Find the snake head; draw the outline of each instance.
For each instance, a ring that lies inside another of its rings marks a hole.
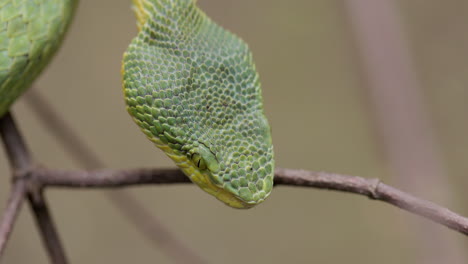
[[[259,78],[255,68],[251,54],[246,44],[238,37],[219,26],[206,16],[195,4],[194,0],[134,0],[140,31],[137,37],[133,39],[124,56],[122,72],[125,98],[128,112],[150,140],[173,160],[193,182],[228,205],[237,208],[249,208],[263,201],[272,191],[274,170],[273,149],[269,125],[264,113]]]
[[[212,136],[206,143],[198,142],[197,146],[188,152],[191,163],[187,168],[185,165],[180,166],[192,180],[203,189],[228,205],[237,208],[249,208],[264,201],[268,197],[272,190],[273,184],[274,165],[270,131],[268,124],[264,116],[256,114],[258,116],[244,116],[245,121],[234,125],[237,129],[231,129]],[[226,143],[218,145],[212,143],[221,141]]]

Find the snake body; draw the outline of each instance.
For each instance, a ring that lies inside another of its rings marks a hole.
[[[77,0],[0,0],[0,117],[4,114],[19,95],[23,93],[30,85],[48,63],[60,45],[64,35],[73,16]]]
[[[133,0],[139,32],[133,40],[124,55],[122,70],[123,76],[123,87],[127,110],[147,137],[173,160],[193,182],[228,205],[237,208],[249,208],[263,201],[270,194],[273,185],[274,165],[272,141],[268,122],[264,114],[260,83],[251,54],[246,44],[238,37],[219,26],[197,7],[194,0]]]

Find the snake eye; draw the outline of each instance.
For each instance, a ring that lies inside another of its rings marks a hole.
[[[205,161],[202,156],[198,153],[193,153],[191,157],[192,162],[199,168],[202,170],[207,169],[207,166]]]
[[[203,144],[200,144],[198,147],[191,152],[190,158],[194,165],[200,169],[201,170],[208,170],[213,173],[215,173],[219,171],[220,167],[215,155]]]

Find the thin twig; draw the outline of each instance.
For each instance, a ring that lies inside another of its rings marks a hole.
[[[97,170],[91,170],[87,171],[83,170],[76,170],[72,171],[68,170],[59,170],[43,168],[39,168],[33,172],[35,180],[46,186],[81,188],[102,188],[123,187],[135,185],[156,184],[168,184],[191,183],[188,177],[183,174],[183,172],[177,169],[133,169],[113,170],[109,169]]]
[[[41,233],[41,237],[48,253],[50,260],[52,264],[67,264],[68,262],[66,257],[65,252],[58,234],[56,230],[54,222],[50,214],[47,204],[43,195],[42,190],[37,191],[28,193],[28,197],[30,206],[35,217],[36,223]]]
[[[177,263],[185,263],[200,264],[205,262],[201,257],[186,246],[169,231],[160,220],[151,214],[131,193],[122,190],[118,192],[107,192],[106,194],[110,200],[133,225],[140,233],[154,243],[165,252]],[[46,125],[73,158],[79,162],[87,169],[95,169],[105,167],[104,163],[100,158],[81,138],[67,123],[64,119],[60,117],[57,113],[42,95],[42,94],[35,89],[31,89],[25,97],[27,101],[28,105],[42,122],[42,124]]]
[[[437,204],[424,200],[385,184],[376,179],[368,179],[361,177],[329,173],[287,169],[277,169],[275,175],[275,185],[295,186],[310,187],[348,192],[362,195],[391,204],[409,212],[419,215],[464,234],[468,236],[468,219],[453,212]],[[178,169],[138,169],[116,170],[82,171],[72,171],[42,169],[35,171],[34,178],[46,186],[84,188],[108,188],[147,184],[165,184],[190,183],[187,177]]]
[[[19,131],[11,114],[8,111],[4,116],[0,118],[0,133],[3,143],[5,147],[12,171],[16,172],[20,171],[24,171],[30,168],[32,164],[32,160],[28,149]]]
[[[383,183],[377,179],[368,179],[360,177],[320,172],[286,169],[277,169],[275,183],[283,185],[303,186],[321,188],[342,191],[364,195],[372,199],[379,200],[391,204],[404,210],[424,217],[468,236],[468,218],[462,216],[446,208],[426,200],[419,198]]]
[[[13,229],[16,219],[23,203],[26,191],[26,184],[24,180],[20,179],[14,183],[12,191],[8,200],[6,210],[5,208],[4,214],[0,223],[0,259],[3,254],[6,247],[7,242]]]

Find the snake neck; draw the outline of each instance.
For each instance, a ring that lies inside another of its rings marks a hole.
[[[176,12],[172,12],[175,7],[181,8],[189,6],[195,6],[197,0],[132,0],[133,4],[133,9],[136,15],[137,21],[137,26],[140,32],[142,30],[144,25],[148,22],[149,19],[158,20],[157,17],[171,20],[171,22],[176,22],[182,17]]]
[[[142,28],[142,27],[146,22],[149,16],[149,14],[146,8],[145,9],[145,5],[147,5],[149,1],[147,0],[133,0],[133,7],[132,7],[135,13],[137,20],[137,25],[140,32]]]

